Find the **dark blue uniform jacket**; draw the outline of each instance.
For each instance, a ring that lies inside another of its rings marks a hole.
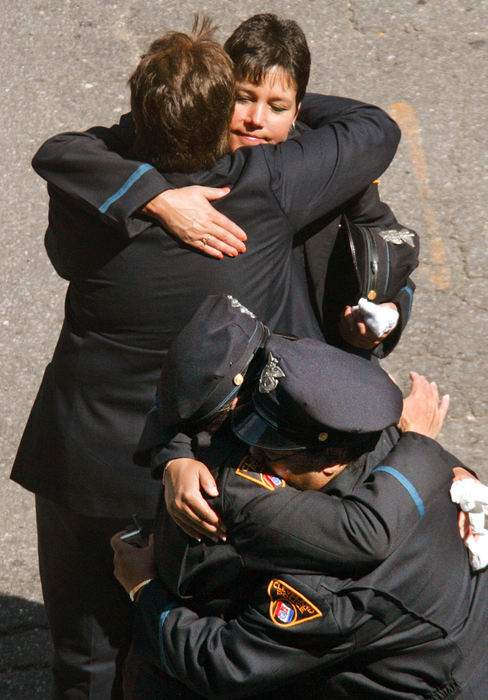
[[[488,603],[488,573],[472,574],[457,526],[457,509],[448,496],[452,467],[460,463],[435,441],[409,432],[392,448],[391,436],[384,434],[374,453],[341,472],[322,492],[297,492],[278,479],[253,471],[252,459],[243,458],[236,470],[227,467],[218,473],[220,495],[214,502],[228,525],[228,545],[198,544],[175,539],[169,521],[166,541],[156,549],[162,581],[152,582],[141,592],[134,645],[147,662],[139,678],[155,679],[161,669],[184,682],[194,692],[213,698],[249,697],[280,698],[386,699],[441,698],[485,699],[488,686],[486,607]],[[226,618],[205,613],[204,597],[227,600]],[[179,602],[168,590],[187,597]],[[131,697],[139,698],[136,682]],[[252,583],[251,593],[242,583]],[[163,675],[159,687],[166,687]]]

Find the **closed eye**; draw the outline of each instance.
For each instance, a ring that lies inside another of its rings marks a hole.
[[[242,103],[250,102],[254,101],[252,97],[248,95],[238,94],[236,98],[236,101]]]

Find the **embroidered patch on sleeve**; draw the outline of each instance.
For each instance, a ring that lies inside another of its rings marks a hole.
[[[247,455],[240,463],[236,471],[237,475],[249,480],[260,485],[269,490],[274,490],[278,488],[283,488],[287,485],[285,481],[279,477],[272,475],[259,472],[259,464],[251,455]]]
[[[269,584],[267,591],[270,598],[269,614],[272,621],[277,625],[283,627],[291,627],[314,619],[322,616],[322,612],[310,601],[306,597],[284,582],[278,579],[272,579]]]

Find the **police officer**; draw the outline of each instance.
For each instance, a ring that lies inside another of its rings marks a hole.
[[[483,630],[482,613],[487,601],[487,576],[473,576],[457,528],[455,507],[449,501],[447,485],[456,461],[433,440],[416,433],[422,423],[403,414],[407,430],[392,449],[392,429],[378,435],[377,431],[399,421],[398,389],[376,368],[314,341],[290,341],[273,337],[266,346],[269,360],[250,407],[238,408],[234,429],[246,442],[259,446],[287,477],[308,488],[315,478],[326,495],[315,491],[297,492],[278,477],[260,472],[258,463],[237,453],[234,469],[222,469],[218,476],[220,494],[214,503],[228,523],[228,545],[179,541],[169,552],[157,548],[158,567],[165,581],[137,581],[138,619],[135,643],[146,657],[145,679],[158,675],[156,658],[161,654],[163,669],[206,697],[250,696],[287,683],[287,697],[330,697],[339,698],[484,697]],[[204,598],[217,600],[224,590],[238,614],[236,621],[202,616]],[[243,600],[239,583],[248,571],[260,573],[260,581],[249,599]],[[124,548],[114,541],[119,559],[119,577],[127,587],[136,580],[124,570]],[[438,411],[436,389],[423,382],[424,398],[433,399],[434,414]],[[183,607],[167,590],[184,595],[194,610]],[[173,577],[169,569],[180,546],[180,564]],[[449,567],[449,578],[441,566],[431,566],[438,559]],[[403,519],[405,504],[411,504],[410,518]],[[136,686],[129,697],[140,697]]]

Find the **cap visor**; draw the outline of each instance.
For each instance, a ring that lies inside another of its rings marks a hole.
[[[232,429],[235,435],[241,440],[249,445],[272,450],[305,450],[306,446],[295,442],[291,439],[271,426],[258,415],[254,410],[252,401],[237,407],[232,413]]]

